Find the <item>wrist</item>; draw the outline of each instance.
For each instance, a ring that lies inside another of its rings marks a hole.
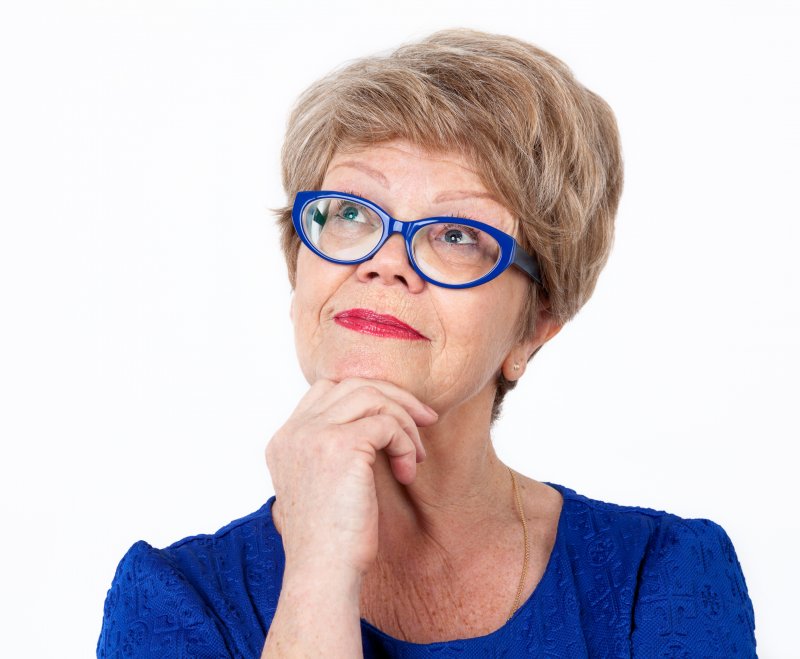
[[[363,575],[360,570],[354,568],[339,560],[329,560],[319,557],[315,557],[308,559],[287,559],[284,571],[282,590],[287,588],[308,593],[320,592],[325,594],[326,599],[334,598],[348,600],[359,601]]]

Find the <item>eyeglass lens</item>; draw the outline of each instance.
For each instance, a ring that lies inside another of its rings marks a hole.
[[[424,226],[415,233],[412,240],[412,253],[417,266],[424,274],[433,280],[448,284],[463,284],[480,279],[495,267],[501,255],[501,249],[498,243],[491,235],[474,227],[445,220]],[[306,236],[319,251],[331,258],[344,261],[356,261],[370,253],[379,243],[383,230],[383,223],[380,216],[370,208],[355,201],[326,196],[310,202],[304,212],[303,223]]]

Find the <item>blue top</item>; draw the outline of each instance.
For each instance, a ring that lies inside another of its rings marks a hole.
[[[485,659],[528,656],[550,658],[686,657],[723,658],[755,657],[754,612],[732,543],[721,526],[704,519],[685,519],[660,511],[592,500],[568,488],[548,482],[564,496],[555,543],[543,576],[532,594],[501,628],[485,636],[419,645],[393,638],[362,619],[364,657]],[[271,519],[272,496],[259,511],[229,524],[212,535],[191,536],[159,551],[143,541],[135,543],[121,561],[106,599],[102,629],[97,648],[97,657],[216,657],[259,658],[278,602],[285,560],[281,538]]]

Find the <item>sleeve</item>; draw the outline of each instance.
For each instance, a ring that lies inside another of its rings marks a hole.
[[[642,564],[633,613],[632,658],[655,657],[756,658],[756,648],[754,614],[742,571],[733,546],[725,531],[711,520],[687,520],[675,518],[664,522],[650,543]]]
[[[97,657],[113,659],[129,658],[174,657],[230,658],[232,654],[228,650],[221,625],[199,595],[168,557],[141,540],[133,545],[120,562],[105,602],[102,627],[97,646]]]

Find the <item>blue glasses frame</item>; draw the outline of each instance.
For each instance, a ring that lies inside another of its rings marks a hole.
[[[492,280],[513,265],[517,267],[530,276],[534,281],[543,287],[539,265],[536,259],[525,251],[513,237],[490,225],[470,219],[448,216],[432,217],[409,221],[402,221],[394,218],[372,201],[358,196],[337,191],[304,191],[296,193],[292,213],[294,227],[303,244],[320,257],[330,262],[346,265],[358,264],[371,259],[394,233],[403,235],[409,262],[416,273],[424,280],[436,286],[455,289],[474,287]],[[481,278],[462,284],[451,284],[440,282],[429,277],[418,267],[413,256],[412,243],[414,235],[422,228],[432,223],[456,223],[475,228],[488,234],[496,240],[500,248],[500,257],[493,269]],[[306,234],[302,218],[308,204],[323,197],[331,197],[352,201],[367,207],[373,211],[381,218],[383,225],[382,235],[374,248],[364,257],[353,260],[341,260],[332,258],[318,250]]]

